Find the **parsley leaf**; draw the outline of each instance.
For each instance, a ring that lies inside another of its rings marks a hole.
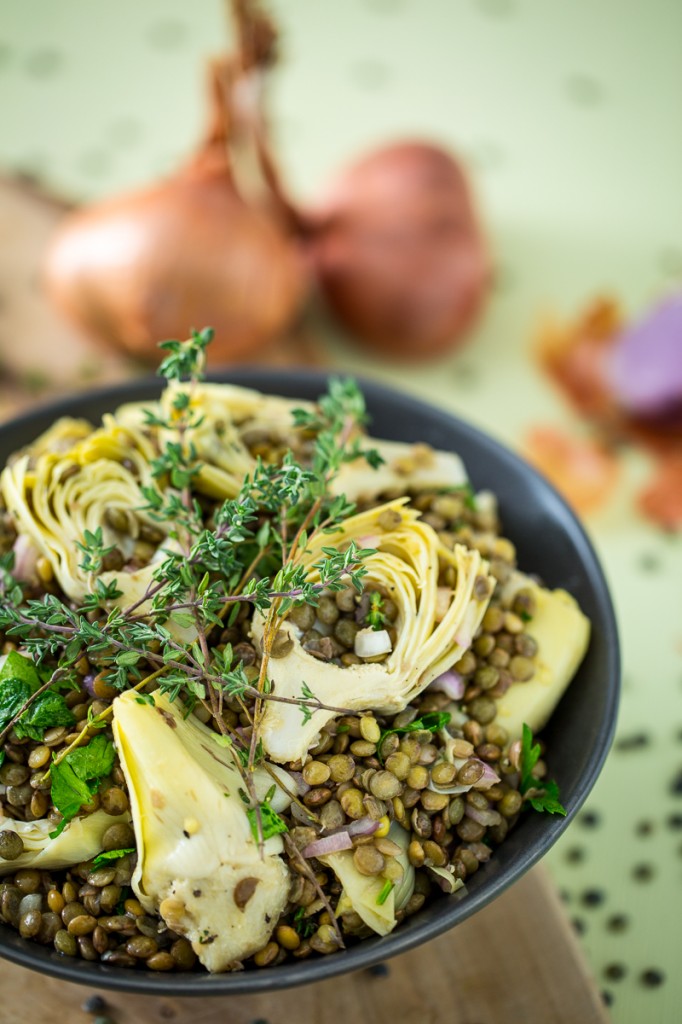
[[[533,744],[532,732],[529,726],[523,723],[520,763],[521,775],[519,789],[522,794],[528,794],[527,801],[535,811],[555,814],[566,815],[566,810],[559,800],[559,787],[554,780],[544,780],[536,779],[532,773],[541,755],[541,748],[539,743]]]
[[[36,667],[31,659],[19,654],[15,651],[11,651],[7,656],[0,672],[0,685],[7,680],[18,680],[25,683],[30,687],[31,691],[35,690],[39,686],[41,681]]]
[[[384,904],[388,898],[391,892],[394,887],[394,883],[387,879],[383,886],[376,899],[376,904],[380,906]]]
[[[26,702],[42,683],[39,672],[32,660],[13,651],[7,657],[0,673],[0,729],[4,728],[21,709]],[[30,738],[38,742],[42,740],[45,729],[55,726],[73,724],[76,720],[61,695],[50,690],[38,698],[27,710],[15,726],[15,732],[19,738]]]
[[[119,859],[127,854],[135,852],[135,848],[133,847],[102,852],[94,858],[92,864],[95,869],[110,861]]]
[[[34,691],[28,682],[15,678],[8,678],[0,682],[0,729],[4,729],[11,720],[20,710]]]
[[[268,803],[262,803],[260,806],[260,812],[263,840],[266,840],[278,834],[288,831],[288,827],[282,818],[270,807]],[[258,823],[256,810],[252,808],[247,811],[247,816],[251,826],[251,830],[255,841],[258,842],[259,838],[258,833]]]
[[[114,766],[115,758],[115,749],[113,743],[103,735],[99,734],[93,738],[87,746],[75,748],[64,760],[69,763],[78,777],[83,780],[98,779],[109,774]]]

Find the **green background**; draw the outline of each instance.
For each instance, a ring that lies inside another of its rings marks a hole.
[[[498,283],[484,319],[464,350],[435,364],[410,370],[366,357],[329,328],[322,343],[344,369],[380,376],[469,418],[513,445],[538,422],[581,432],[583,427],[539,374],[528,353],[537,318],[548,308],[570,316],[598,293],[612,292],[632,316],[679,284],[682,274],[682,4],[677,0],[410,0],[273,0],[270,6],[283,30],[283,63],[274,80],[273,111],[278,147],[289,180],[300,198],[313,199],[344,160],[383,140],[420,135],[443,141],[468,161],[495,253]],[[624,692],[616,746],[583,814],[548,858],[601,988],[607,991],[617,1024],[677,1020],[682,1002],[682,973],[679,968],[682,850],[682,797],[672,786],[682,769],[682,544],[636,517],[631,499],[650,469],[641,451],[623,452],[621,485],[605,509],[587,523],[603,558],[618,607],[625,661]],[[215,0],[87,0],[2,0],[0,7],[0,170],[29,172],[63,195],[86,200],[151,181],[186,156],[203,128],[203,59],[223,48],[229,35],[224,7]],[[649,968],[662,972],[665,981],[654,988],[642,979]]]

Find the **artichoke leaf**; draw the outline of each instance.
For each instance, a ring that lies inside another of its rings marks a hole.
[[[395,890],[392,889],[383,903],[378,902],[386,881],[382,876],[369,876],[361,874],[356,868],[351,849],[336,853],[325,855],[317,859],[332,869],[343,888],[343,892],[336,909],[337,915],[348,909],[355,911],[367,926],[380,935],[390,934],[396,924]]]
[[[335,494],[344,494],[349,501],[369,500],[381,494],[404,493],[409,490],[416,492],[435,489],[461,487],[468,482],[466,470],[460,457],[454,453],[436,450],[427,445],[384,440],[367,437],[366,446],[375,449],[384,461],[374,469],[363,456],[343,464],[330,489]]]
[[[202,964],[210,971],[224,971],[264,947],[288,899],[289,873],[280,855],[282,844],[280,835],[267,840],[261,859],[242,798],[243,782],[230,748],[221,746],[218,736],[191,715],[183,718],[183,708],[157,691],[152,696],[153,704],[139,703],[129,690],[114,701],[114,737],[129,790],[139,861],[131,884],[146,911],[160,914],[171,928],[189,939]]]
[[[151,522],[142,509],[146,502],[141,489],[152,482],[150,461],[155,451],[143,433],[117,425],[112,416],[105,416],[101,429],[91,431],[65,450],[42,450],[36,457],[32,448],[4,469],[0,478],[0,490],[19,533],[27,536],[49,562],[64,593],[73,601],[81,602],[91,586],[90,576],[79,567],[83,557],[78,545],[83,543],[86,529],[94,534],[101,527],[105,544],[117,543],[120,538],[111,532],[106,514],[111,508],[127,513],[132,532],[140,520]],[[143,596],[153,568],[147,573],[141,572],[125,585],[126,599]],[[127,574],[104,571],[100,577],[104,583],[110,583]]]
[[[452,552],[443,545],[435,532],[402,499],[347,519],[337,531],[311,540],[304,556],[311,583],[320,580],[313,564],[322,556],[322,547],[331,543],[340,548],[352,541],[377,549],[362,562],[367,570],[366,584],[380,586],[398,608],[395,646],[384,662],[345,666],[320,661],[302,648],[297,629],[285,620],[281,628],[293,643],[289,653],[270,662],[268,671],[274,695],[299,699],[304,681],[321,703],[353,711],[372,709],[384,713],[398,713],[437,676],[458,660],[470,645],[486,608],[494,585],[479,553],[458,544]],[[325,724],[338,713],[319,708],[303,723],[299,705],[268,701],[261,724],[261,735],[265,751],[276,762],[294,761],[304,756]],[[456,570],[456,582],[444,614],[439,599],[438,581],[441,563],[451,564]],[[262,641],[264,615],[255,613],[251,632],[257,644]],[[395,528],[382,530],[379,520],[387,510],[394,514]],[[487,593],[482,597],[480,586],[473,590],[477,577],[487,581]]]
[[[16,832],[24,842],[24,852],[11,861],[0,860],[0,876],[26,867],[51,871],[69,867],[94,858],[102,849],[102,837],[110,825],[130,820],[128,815],[113,816],[100,809],[91,814],[73,819],[56,838],[51,839],[49,834],[54,830],[55,824],[47,818],[24,822],[0,816],[0,831],[8,830]]]
[[[590,621],[581,610],[576,600],[563,589],[550,590],[540,585],[530,577],[517,570],[502,590],[502,603],[510,606],[518,590],[529,590],[534,598],[535,612],[523,628],[537,643],[538,649],[535,659],[535,673],[528,681],[514,684],[497,702],[497,721],[509,734],[510,742],[521,738],[524,722],[534,734],[543,728],[575,674],[586,653],[590,636]]]

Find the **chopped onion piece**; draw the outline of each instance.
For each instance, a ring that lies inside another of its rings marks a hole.
[[[449,894],[453,894],[459,889],[463,887],[463,880],[455,877],[451,870],[445,867],[427,866],[428,870],[441,890]]]
[[[354,651],[357,656],[363,658],[367,658],[390,653],[392,649],[392,645],[390,637],[387,630],[375,630],[371,628],[361,629],[356,635],[354,643]]]
[[[453,700],[460,700],[463,696],[465,688],[465,684],[462,675],[450,669],[434,679],[429,685],[429,689],[444,693]]]
[[[497,825],[501,822],[502,817],[498,812],[491,810],[480,810],[467,804],[465,810],[465,815],[481,825],[487,827]]]
[[[313,841],[303,849],[302,854],[305,858],[318,857],[351,849],[353,845],[351,836],[347,830],[325,836]]]

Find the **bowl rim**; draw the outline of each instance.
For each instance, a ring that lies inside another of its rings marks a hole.
[[[216,974],[154,972],[113,967],[59,955],[52,949],[21,938],[18,933],[0,921],[0,956],[18,965],[69,982],[142,995],[193,996],[241,995],[276,991],[325,980],[357,970],[366,969],[439,936],[492,902],[527,872],[544,856],[576,815],[597,780],[612,743],[615,731],[621,681],[621,659],[615,611],[604,572],[587,532],[566,500],[540,472],[500,441],[450,411],[370,377],[322,369],[245,366],[207,373],[207,383],[225,383],[261,389],[268,394],[277,394],[277,381],[286,390],[293,388],[324,390],[329,377],[353,376],[370,405],[383,397],[400,402],[408,417],[411,412],[438,422],[531,480],[551,503],[551,519],[559,515],[570,527],[571,540],[577,550],[601,616],[600,624],[609,662],[605,684],[605,710],[597,731],[598,743],[594,743],[565,817],[549,816],[541,837],[524,857],[497,873],[485,864],[486,882],[472,894],[465,889],[443,902],[443,913],[437,917],[399,927],[388,936],[370,938],[332,956],[286,963],[274,968]],[[115,409],[118,404],[150,399],[165,386],[159,377],[146,376],[104,387],[78,391],[38,405],[0,423],[0,441],[13,430],[29,427],[41,419],[80,414],[77,407],[87,404],[100,406],[103,412]]]

